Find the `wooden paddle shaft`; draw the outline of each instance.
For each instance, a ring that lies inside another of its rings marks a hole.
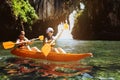
[[[18,42],[20,43],[16,43],[14,44],[19,44],[24,43],[29,41],[33,41],[38,39],[40,38],[33,38],[33,39],[26,41]]]

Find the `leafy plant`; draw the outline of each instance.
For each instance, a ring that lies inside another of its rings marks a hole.
[[[30,5],[28,0],[11,0],[12,8],[14,16],[15,14],[16,20],[20,20],[21,23],[27,23],[28,25],[32,25],[34,20],[38,19],[38,17],[36,13],[35,12],[34,8]]]

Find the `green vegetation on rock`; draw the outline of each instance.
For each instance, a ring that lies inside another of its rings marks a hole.
[[[23,21],[23,23],[27,23],[29,25],[33,24],[33,21],[37,19],[38,19],[38,17],[36,13],[35,12],[34,8],[30,5],[28,0],[11,0],[12,8],[14,14],[16,18],[16,20],[20,20],[21,24]]]

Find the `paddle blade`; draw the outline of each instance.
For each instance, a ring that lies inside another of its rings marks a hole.
[[[64,28],[65,30],[69,28],[69,26],[66,22],[64,25]]]
[[[11,41],[7,41],[9,42],[3,42],[3,46],[5,50],[6,49],[13,48],[15,45],[15,43]]]
[[[41,51],[45,54],[43,55],[47,56],[51,50],[51,45],[49,44],[45,44],[42,48]]]
[[[44,37],[42,34],[40,37],[39,35],[39,38],[42,42],[44,38]]]

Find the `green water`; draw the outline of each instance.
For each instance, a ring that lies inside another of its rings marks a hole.
[[[96,80],[95,78],[100,78],[100,79],[104,78],[103,79],[109,80],[109,78],[112,78],[112,80],[120,80],[120,41],[83,41],[71,40],[68,40],[64,41],[58,41],[59,44],[57,45],[60,46],[65,50],[68,52],[78,53],[82,53],[89,52],[93,53],[94,57],[86,59],[85,58],[86,63],[87,63],[92,66],[93,66],[93,68],[92,72],[94,77],[95,77],[93,80]]]
[[[93,77],[91,78],[84,79],[85,80],[100,80],[100,79],[102,80],[102,78],[106,80],[120,80],[120,41],[90,41],[74,40],[58,40],[56,43],[56,47],[58,47],[58,46],[63,48],[66,52],[75,53],[85,53],[89,52],[93,53],[94,56],[89,58],[84,59],[83,62],[84,62],[88,65],[93,66],[92,71],[89,73],[88,74]],[[4,50],[1,45],[0,47],[0,60],[1,58],[0,64],[2,65],[4,63],[2,59],[5,58],[11,57],[15,55],[10,54],[10,50]],[[30,45],[32,46],[36,46],[40,48],[41,48],[42,43],[40,41],[36,41],[34,45]],[[70,79],[67,80],[84,80],[82,79],[78,79],[78,78],[74,77]]]

